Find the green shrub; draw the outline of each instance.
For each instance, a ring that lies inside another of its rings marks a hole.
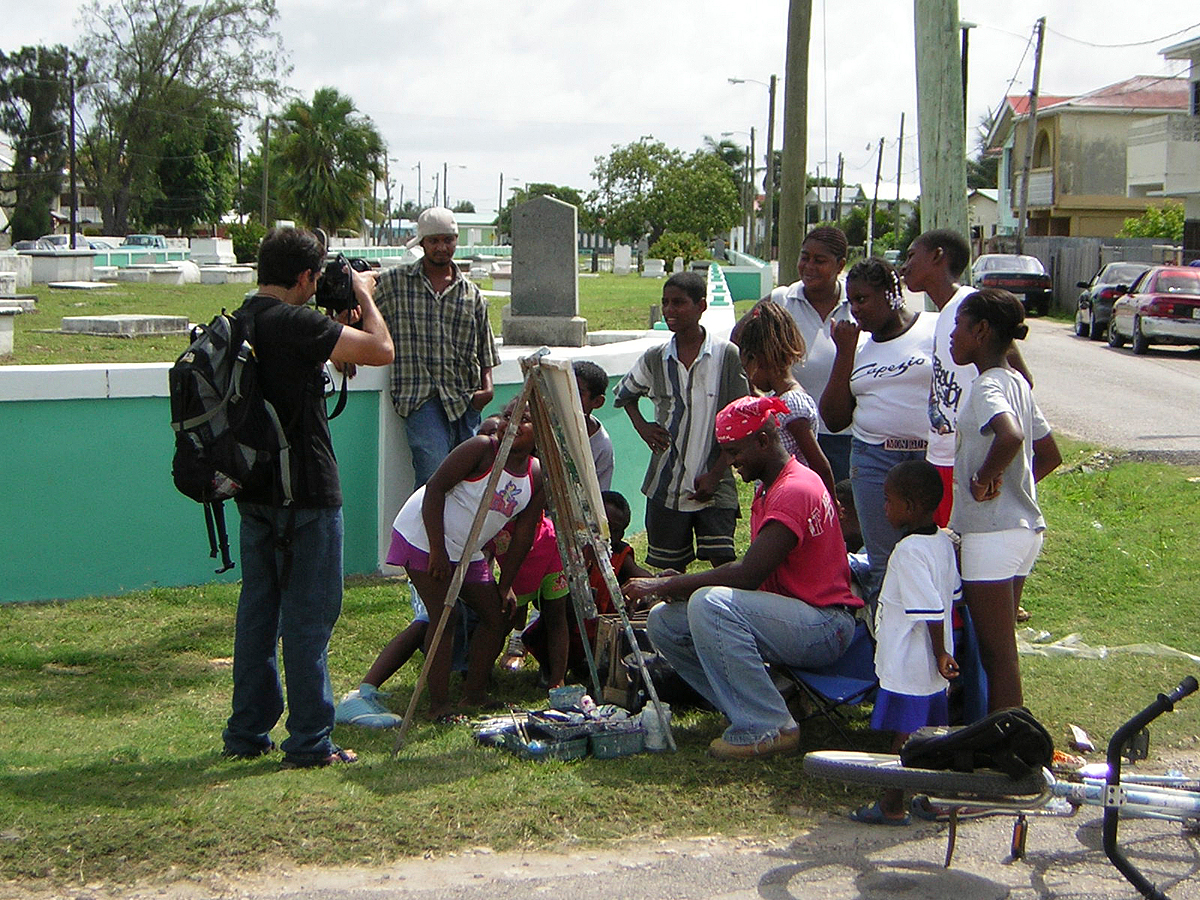
[[[243,224],[231,223],[226,228],[226,232],[233,245],[234,252],[239,263],[254,262],[257,258],[258,247],[266,233],[267,229],[258,223],[249,223]]]
[[[685,268],[693,260],[710,258],[710,254],[703,241],[696,235],[690,232],[665,232],[660,237],[649,249],[649,257],[664,259],[669,269],[674,259],[680,256],[684,261]]]

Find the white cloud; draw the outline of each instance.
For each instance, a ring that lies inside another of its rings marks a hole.
[[[280,0],[280,30],[295,67],[288,83],[306,98],[319,86],[336,86],[374,120],[389,144],[393,177],[404,182],[406,198],[416,194],[415,162],[422,161],[425,200],[443,163],[467,166],[450,173],[451,200],[470,199],[482,210],[496,206],[499,179],[561,183],[587,190],[595,156],[647,133],[688,152],[723,131],[757,130],[759,154],[764,152],[768,92],[757,84],[729,85],[729,76],[766,80],[772,72],[779,76],[776,147],[781,144],[788,3],[784,0],[611,0],[606,4],[569,0],[528,0],[512,3],[418,0],[387,4],[362,0]],[[826,159],[830,173],[843,152],[847,181],[873,182],[877,141],[885,137],[882,195],[894,195],[900,112],[906,112],[904,182],[916,181],[917,145],[912,3],[901,0],[814,0],[809,81],[809,169]],[[1156,52],[1198,31],[1138,47],[1103,49],[1068,40],[1064,35],[1102,45],[1150,40],[1192,24],[1193,15],[1173,0],[1091,0],[1010,0],[1006,3],[960,0],[960,18],[978,23],[970,37],[968,122],[971,126],[1009,92],[1027,92],[1032,71],[1032,54],[1018,67],[1037,16],[1049,17],[1041,85],[1043,93],[1076,94],[1136,75],[1181,72]],[[46,0],[5,11],[4,49],[31,43],[74,43],[80,0]]]

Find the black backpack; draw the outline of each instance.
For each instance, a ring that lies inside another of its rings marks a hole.
[[[284,507],[291,505],[293,497],[291,454],[286,432],[273,405],[263,397],[258,378],[258,363],[254,348],[254,316],[270,298],[254,296],[232,313],[221,312],[207,325],[193,327],[189,346],[169,371],[169,391],[175,447],[172,469],[174,484],[183,494],[204,505],[211,557],[215,558],[220,549],[222,566],[218,573],[232,568],[222,503],[249,487],[269,487]]]
[[[907,767],[968,772],[981,768],[997,769],[1018,780],[1051,765],[1054,743],[1045,728],[1025,708],[1015,707],[996,711],[976,722],[965,726],[920,728],[911,735],[900,750],[901,763]]]

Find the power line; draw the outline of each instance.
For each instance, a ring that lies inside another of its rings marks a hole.
[[[1076,38],[1048,28],[1049,32],[1060,38],[1089,47],[1107,49],[1130,48],[1155,44],[1184,33],[1200,26],[1200,21],[1159,37],[1141,41],[1120,43],[1098,43]]]

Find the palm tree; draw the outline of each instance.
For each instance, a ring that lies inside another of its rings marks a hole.
[[[370,197],[373,179],[383,178],[384,143],[370,118],[358,115],[353,101],[333,88],[327,87],[316,90],[311,104],[298,100],[293,101],[283,112],[279,157],[283,170],[279,182],[283,205],[308,227],[320,227],[333,235],[338,228],[357,224],[360,217],[360,202]]]

